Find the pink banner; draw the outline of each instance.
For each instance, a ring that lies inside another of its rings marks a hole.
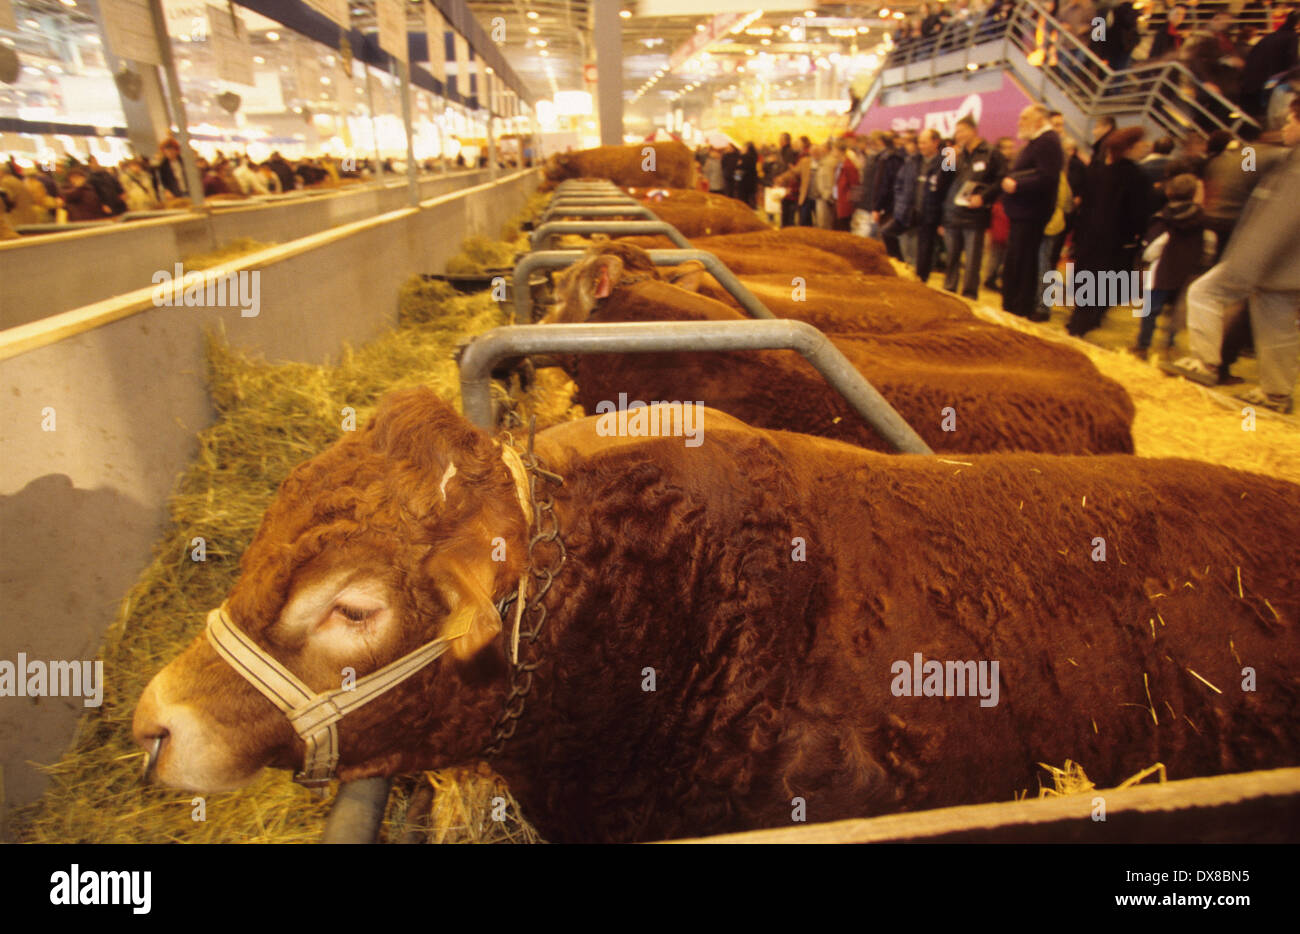
[[[899,131],[935,128],[946,138],[951,138],[956,119],[969,114],[977,123],[980,136],[991,141],[1003,136],[1015,137],[1019,112],[1033,101],[1004,73],[1000,87],[994,91],[986,91],[916,103],[893,106],[874,105],[862,118],[855,131],[859,135],[875,129]]]

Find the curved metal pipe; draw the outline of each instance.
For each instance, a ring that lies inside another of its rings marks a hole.
[[[364,844],[377,842],[379,830],[382,823],[392,782],[390,778],[368,778],[345,783],[340,786],[329,814],[320,841],[327,844]]]
[[[544,212],[539,223],[544,225],[554,216],[558,215],[568,217],[602,217],[637,216],[651,220],[658,220],[657,216],[648,208],[636,202],[630,202],[625,204],[577,205],[553,205]]]
[[[683,249],[690,249],[692,245],[674,226],[662,221],[646,221],[552,221],[542,224],[531,232],[530,246],[535,250],[551,235],[602,233],[622,235],[643,235],[660,234],[666,236]]]
[[[648,256],[657,265],[678,265],[692,260],[701,262],[714,277],[753,318],[770,319],[775,317],[757,297],[739,280],[734,273],[713,254],[699,249],[692,248],[681,250],[648,250]],[[532,271],[541,268],[558,268],[571,265],[585,253],[581,250],[556,250],[530,253],[520,259],[515,267],[512,284],[515,307],[515,323],[532,323],[532,296],[528,284]]]
[[[783,319],[747,321],[651,322],[500,327],[485,332],[464,345],[459,354],[460,381],[464,414],[472,423],[490,431],[495,424],[490,388],[492,367],[505,358],[535,354],[583,353],[690,352],[789,349],[798,351],[881,437],[903,453],[933,454],[932,450],[826,336],[806,322]]]

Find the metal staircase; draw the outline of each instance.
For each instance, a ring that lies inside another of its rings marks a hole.
[[[1085,142],[1092,119],[1106,113],[1125,123],[1142,125],[1149,133],[1182,139],[1193,133],[1207,133],[1224,128],[1236,136],[1258,132],[1259,126],[1235,105],[1199,81],[1182,63],[1175,61],[1144,62],[1116,72],[1033,0],[1020,0],[1004,18],[950,22],[939,34],[923,39],[911,39],[894,49],[856,110],[851,126],[873,105],[933,88],[935,97],[962,94],[962,85],[991,69],[1009,72],[1036,101],[1063,114],[1069,132]]]

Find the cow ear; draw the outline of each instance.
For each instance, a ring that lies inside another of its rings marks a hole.
[[[458,559],[454,558],[439,563],[439,572],[442,579],[443,589],[452,604],[451,612],[438,637],[451,640],[449,653],[458,660],[468,660],[488,645],[501,632],[501,621],[490,595],[489,589],[493,575],[490,569],[482,573],[475,573],[472,567]]]
[[[670,277],[671,283],[690,292],[699,292],[704,278],[707,273],[703,264],[698,261],[690,261],[675,268]]]
[[[598,258],[595,264],[593,272],[593,294],[596,299],[602,299],[609,296],[622,275],[623,269],[623,263],[621,259],[612,255],[606,255]]]

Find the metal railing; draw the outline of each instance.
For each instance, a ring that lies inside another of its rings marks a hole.
[[[1088,120],[1101,115],[1132,117],[1177,138],[1224,129],[1239,137],[1244,129],[1260,129],[1239,107],[1203,83],[1180,61],[1146,61],[1116,72],[1087,45],[1032,0],[1020,0],[1005,18],[953,21],[933,36],[907,40],[892,51],[864,101],[863,112],[884,89],[905,88],[990,67],[1010,69],[1041,102],[1060,94]]]

